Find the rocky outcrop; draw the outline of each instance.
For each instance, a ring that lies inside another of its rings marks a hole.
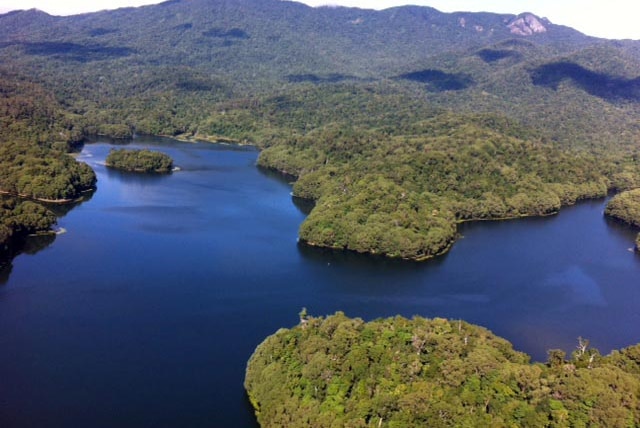
[[[524,36],[529,36],[540,33],[544,33],[548,30],[542,22],[547,20],[542,20],[534,15],[529,13],[520,15],[509,22],[507,26],[512,34]]]

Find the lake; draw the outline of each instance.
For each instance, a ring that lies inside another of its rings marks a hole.
[[[295,325],[302,306],[315,316],[341,311],[367,320],[395,315],[456,318],[485,326],[537,360],[545,361],[547,349],[562,348],[571,353],[581,335],[602,352],[640,342],[640,256],[630,252],[636,231],[602,217],[605,200],[585,202],[562,210],[558,216],[511,221],[464,224],[459,229],[463,236],[447,255],[425,263],[403,262],[309,248],[297,244],[297,230],[304,217],[305,205],[292,202],[290,185],[281,177],[254,167],[258,153],[254,148],[201,143],[191,144],[156,138],[134,140],[128,148],[149,147],[171,155],[181,170],[166,176],[136,175],[107,170],[102,163],[112,145],[104,141],[86,145],[79,157],[97,170],[98,190],[90,199],[61,214],[58,225],[67,231],[54,238],[34,238],[0,275],[0,427],[42,426],[141,427],[256,427],[256,423],[242,387],[246,362],[257,344],[279,328]]]

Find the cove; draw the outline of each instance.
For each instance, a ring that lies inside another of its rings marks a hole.
[[[424,263],[404,262],[298,246],[297,231],[306,214],[292,201],[290,185],[279,176],[255,168],[258,152],[250,147],[183,143],[157,138],[132,140],[128,148],[149,148],[169,154],[181,170],[170,175],[154,176],[121,173],[104,168],[103,161],[113,144],[104,141],[86,145],[79,157],[90,164],[98,175],[98,190],[90,199],[61,215],[58,225],[67,231],[54,239],[37,239],[4,270],[0,292],[0,426],[188,427],[255,427],[255,421],[242,387],[245,364],[257,344],[279,328],[295,325],[302,306],[315,316],[339,311],[367,320],[395,315],[458,318],[487,327],[536,359],[545,361],[547,349],[561,348],[571,352],[582,335],[603,353],[640,342],[640,257],[630,251],[636,232],[602,217],[605,200],[591,201],[565,208],[555,217],[463,224],[459,229],[463,236],[447,255]]]

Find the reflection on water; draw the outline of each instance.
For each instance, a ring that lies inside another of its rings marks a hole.
[[[307,260],[322,264],[347,267],[351,269],[363,272],[386,272],[393,268],[394,274],[401,271],[405,271],[417,273],[442,264],[446,261],[448,254],[428,260],[424,262],[417,262],[398,259],[390,259],[382,256],[366,254],[362,254],[352,251],[345,251],[316,247],[308,245],[302,242],[298,242],[298,251]]]
[[[45,234],[28,236],[14,241],[7,250],[0,253],[0,285],[5,285],[8,281],[13,268],[12,260],[21,254],[34,255],[40,251],[50,246],[56,240],[56,234],[51,233],[49,234]]]
[[[631,235],[632,239],[629,242],[629,248],[633,249],[635,245],[635,237],[640,231],[636,228],[632,227],[625,223],[613,218],[607,217],[603,217],[611,234],[614,234],[624,239],[628,239]]]
[[[587,274],[583,269],[578,266],[572,266],[562,272],[553,274],[548,277],[547,282],[548,286],[563,288],[565,292],[570,294],[568,300],[584,305],[594,305],[601,306],[606,305],[600,286],[597,281]]]
[[[11,274],[13,268],[12,261],[11,259],[5,259],[4,257],[0,256],[0,286],[5,285],[8,281]]]
[[[5,249],[0,250],[0,285],[5,284],[8,280],[13,267],[12,260],[20,254],[24,254],[33,255],[49,246],[56,240],[56,233],[46,233],[42,234],[16,238]],[[96,191],[84,192],[82,196],[78,201],[68,204],[53,204],[43,203],[41,204],[55,214],[58,220],[67,215],[70,211],[84,203],[90,201]],[[0,195],[1,199],[7,197]]]
[[[72,203],[66,204],[43,204],[59,218],[66,216],[69,212],[80,205],[90,201],[93,197],[95,193],[95,190],[84,192],[79,200]]]
[[[161,182],[170,178],[171,174],[143,173],[119,170],[111,168],[106,168],[106,173],[109,178],[119,180],[126,184],[141,185],[152,185]]]
[[[315,201],[292,196],[292,202],[300,211],[302,213],[306,215],[310,214],[310,213],[315,206]]]
[[[257,166],[257,170],[263,175],[268,178],[276,179],[284,183],[291,184],[295,182],[297,178],[293,175],[285,173],[280,172],[276,170],[271,169],[260,166]]]
[[[50,246],[55,240],[57,235],[52,233],[50,234],[46,234],[29,236],[24,239],[20,252],[26,254],[30,255],[34,255],[40,251]]]

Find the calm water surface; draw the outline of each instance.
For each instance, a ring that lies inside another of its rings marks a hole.
[[[312,315],[325,315],[339,310],[368,320],[392,315],[461,318],[487,327],[536,359],[544,361],[547,348],[574,349],[578,335],[586,337],[603,352],[640,342],[640,257],[630,252],[635,232],[603,218],[604,200],[578,204],[551,218],[462,225],[463,237],[448,255],[423,264],[394,262],[297,246],[297,228],[306,215],[291,201],[289,184],[254,167],[258,152],[252,149],[206,144],[185,144],[156,139],[136,141],[128,147],[151,147],[171,155],[182,170],[167,176],[144,176],[108,171],[101,163],[112,146],[105,142],[87,145],[81,155],[98,173],[99,188],[92,198],[60,217],[59,224],[68,231],[54,240],[29,242],[31,249],[16,258],[0,278],[0,427],[116,427],[255,427],[255,422],[242,387],[245,365],[257,343],[279,328],[296,324],[299,310],[305,305]]]

